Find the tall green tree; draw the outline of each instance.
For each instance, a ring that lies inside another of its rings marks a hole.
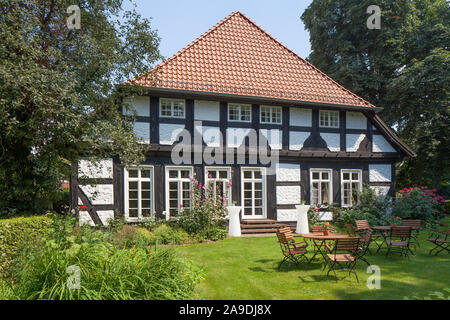
[[[407,160],[399,166],[397,181],[399,187],[419,184],[434,186],[449,197],[450,169],[448,163],[448,145],[449,111],[448,102],[449,84],[448,43],[450,27],[450,12],[448,4],[445,0],[380,0],[375,2],[362,0],[314,0],[301,17],[310,33],[312,52],[308,58],[311,62],[344,86],[376,105],[384,108],[381,115],[385,121],[395,129],[401,138],[417,151],[418,157]],[[366,12],[367,6],[377,4],[381,10],[381,29],[368,29],[366,23],[369,16]]]
[[[85,156],[103,157],[108,156],[119,156],[124,163],[141,161],[144,150],[133,133],[132,122],[126,121],[119,111],[122,97],[139,93],[137,89],[116,86],[124,81],[149,69],[161,57],[158,50],[159,38],[147,19],[142,18],[135,10],[125,11],[121,0],[87,0],[83,1],[47,0],[0,0],[0,210],[11,208],[33,211],[39,210],[51,200],[62,180],[70,174],[70,164]],[[67,19],[73,12],[67,13],[68,6],[76,4],[80,9],[81,29],[69,29]]]

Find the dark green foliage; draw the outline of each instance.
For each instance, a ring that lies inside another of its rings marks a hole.
[[[19,217],[8,219],[0,219],[0,277],[5,275],[10,265],[17,255],[21,248],[29,243],[37,242],[44,238],[45,235],[52,222],[51,218],[47,216],[33,216],[29,217]]]
[[[121,86],[117,86],[126,80],[149,69],[160,57],[158,49],[159,37],[151,28],[149,20],[143,18],[133,10],[128,12],[122,9],[122,0],[97,1],[91,0],[80,2],[81,16],[81,30],[68,30],[66,23],[68,6],[75,2],[67,0],[53,1],[31,0],[0,0],[0,146],[0,209],[26,211],[40,213],[44,209],[49,208],[59,189],[61,181],[70,175],[70,165],[83,157],[102,157],[119,156],[124,163],[139,163],[143,158],[144,145],[138,144],[130,122],[123,118],[119,110],[122,97],[138,94],[140,89]]]
[[[382,117],[388,124],[396,129],[399,136],[416,151],[418,157],[408,159],[399,166],[396,182],[400,188],[412,185],[426,185],[435,187],[441,195],[450,196],[450,165],[449,116],[450,66],[448,46],[450,31],[450,10],[447,0],[383,0],[375,2],[368,0],[314,0],[301,17],[310,34],[312,52],[308,58],[313,64],[345,87],[379,107],[383,107]],[[381,29],[368,29],[365,22],[369,16],[366,12],[367,6],[377,4],[381,9]]]
[[[192,299],[195,286],[200,280],[202,276],[202,271],[188,260],[181,258],[175,251],[168,249],[133,246],[128,249],[117,248],[110,243],[110,235],[102,231],[93,229],[89,227],[75,227],[76,221],[71,219],[56,219],[52,229],[47,238],[39,245],[27,247],[15,262],[12,272],[12,278],[14,282],[12,298],[29,299],[73,300],[112,299],[117,300],[128,299]],[[80,268],[80,289],[69,289],[67,282],[71,273],[66,270],[70,266],[76,266]]]

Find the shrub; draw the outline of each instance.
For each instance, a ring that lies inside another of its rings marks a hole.
[[[354,225],[355,220],[368,220],[371,225],[384,225],[388,223],[390,217],[391,203],[391,198],[386,196],[381,196],[376,194],[375,190],[365,185],[362,191],[358,193],[358,198],[359,200],[358,204],[350,208],[334,208],[334,221],[341,225],[348,223]]]
[[[212,236],[217,239],[218,232],[214,230],[221,228],[225,224],[226,208],[228,195],[222,195],[219,191],[219,187],[211,185],[204,186],[196,179],[194,173],[194,177],[191,177],[192,190],[191,191],[191,208],[188,209],[182,208],[179,213],[180,217],[177,224],[191,235],[198,234],[208,239]],[[228,187],[231,187],[231,180],[230,182]]]
[[[43,238],[51,224],[53,220],[48,216],[32,216],[28,217],[20,217],[8,219],[0,219],[0,272],[6,272],[14,258],[16,257],[21,247],[30,243],[31,242],[35,242],[40,239]]]
[[[177,229],[170,227],[166,225],[161,225],[152,231],[159,244],[180,244],[187,243],[191,240],[189,234],[185,231],[181,229]]]
[[[192,299],[195,287],[202,277],[202,271],[188,260],[181,258],[175,251],[167,249],[152,250],[138,247],[133,247],[129,249],[121,249],[114,246],[109,242],[107,233],[87,227],[74,227],[74,223],[65,218],[63,222],[54,225],[49,237],[41,246],[27,247],[16,260],[13,269],[14,289],[14,297],[20,299],[90,299],[112,299],[116,300],[127,299]],[[79,271],[79,288],[69,289],[68,283],[77,284],[70,281],[77,276],[68,272],[68,266],[75,266]]]
[[[392,215],[400,217],[402,219],[420,219],[429,227],[434,227],[444,215],[444,207],[445,201],[442,196],[437,195],[435,189],[429,189],[426,187],[413,187],[400,190],[397,194],[392,211]]]

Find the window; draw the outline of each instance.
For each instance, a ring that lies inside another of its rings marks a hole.
[[[230,187],[231,179],[231,168],[208,168],[208,166],[205,170],[205,181],[207,186],[211,186],[212,190],[214,190],[214,198],[218,194],[223,197],[225,205],[231,204],[231,198],[232,200],[231,193],[232,191]]]
[[[160,117],[169,118],[185,118],[185,101],[183,100],[171,99],[160,99]]]
[[[311,193],[311,204],[314,205],[328,204],[332,203],[332,169],[311,169],[310,173],[311,179],[311,183],[310,187]]]
[[[134,167],[125,169],[125,216],[128,221],[139,221],[153,216],[154,209],[153,192],[153,167]]]
[[[339,112],[337,111],[328,111],[320,110],[319,115],[319,125],[320,127],[331,128],[339,128]]]
[[[251,122],[251,105],[243,104],[229,104],[228,107],[228,121],[236,121]]]
[[[361,174],[361,170],[341,170],[341,202],[343,207],[350,207],[358,203],[358,194],[362,189]]]
[[[188,210],[191,206],[191,182],[192,168],[188,167],[166,167],[166,187],[167,191],[166,196],[166,208],[169,212],[170,217],[176,217],[180,209]]]
[[[243,212],[243,219],[260,219],[265,218],[265,200],[264,196],[265,190],[265,181],[264,168],[242,168],[242,200],[244,209]]]
[[[281,124],[282,122],[282,109],[283,108],[279,107],[261,106],[260,111],[260,121],[261,123],[274,124]]]

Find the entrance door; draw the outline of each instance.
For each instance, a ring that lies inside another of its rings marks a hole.
[[[265,185],[266,181],[265,176],[265,168],[242,168],[242,200],[243,208],[242,219],[266,219],[266,208]]]

